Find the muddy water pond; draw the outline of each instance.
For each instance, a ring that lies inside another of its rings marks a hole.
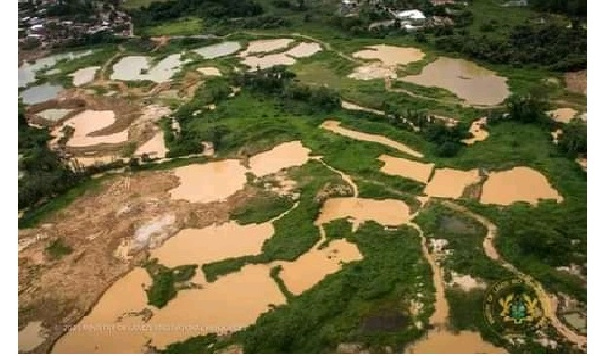
[[[35,74],[40,71],[55,66],[57,62],[63,59],[74,59],[90,55],[94,52],[90,50],[82,52],[71,52],[64,54],[50,56],[36,60],[33,64],[25,63],[18,68],[18,84],[19,88],[24,87],[31,83],[35,82]]]
[[[296,58],[304,58],[309,57],[313,55],[322,50],[322,49],[319,43],[311,42],[302,42],[297,45],[284,53],[285,55],[290,56]]]
[[[192,51],[206,59],[212,59],[216,58],[230,55],[236,52],[242,48],[239,42],[227,41],[216,44],[199,48]]]
[[[340,218],[347,218],[352,224],[352,230],[356,231],[361,224],[367,221],[373,221],[385,226],[397,226],[407,222],[409,217],[409,207],[402,200],[388,199],[381,200],[360,198],[330,198],[325,201],[318,217],[316,224],[324,224]]]
[[[63,126],[71,126],[75,130],[72,137],[66,144],[71,147],[85,147],[92,146],[104,143],[121,143],[127,141],[128,137],[128,131],[126,130],[116,133],[99,136],[91,136],[89,135],[114,123],[116,119],[113,110],[86,110],[70,118],[54,131],[52,135],[59,136],[63,136],[60,132]]]
[[[382,62],[386,66],[391,66],[406,65],[412,62],[419,61],[425,57],[425,53],[421,50],[417,48],[401,47],[390,46],[384,44],[371,46],[366,49],[352,53],[352,56],[356,58],[367,59],[376,59]]]
[[[250,265],[244,267],[238,272],[227,275],[212,283],[205,284],[201,289],[179,290],[178,296],[161,309],[146,305],[147,300],[144,288],[150,286],[151,280],[144,269],[137,267],[110,287],[89,314],[59,340],[52,351],[56,353],[141,353],[146,351],[146,343],[161,349],[174,342],[211,332],[224,333],[236,331],[253,323],[260,314],[268,311],[271,305],[285,304],[285,299],[269,274],[269,267],[261,265]],[[144,321],[140,313],[145,307],[153,314],[149,320]]]
[[[498,76],[493,72],[474,63],[463,59],[440,57],[433,62],[425,66],[421,74],[402,77],[399,80],[430,87],[438,87],[449,90],[454,93],[468,104],[473,105],[491,106],[499,104],[508,97],[510,93],[506,78]]]
[[[576,116],[577,112],[578,111],[572,108],[558,108],[558,109],[547,111],[546,114],[550,116],[554,121],[564,123],[568,123]]]
[[[408,353],[421,354],[490,354],[507,353],[507,351],[492,344],[482,339],[479,333],[470,331],[462,331],[457,334],[445,329],[443,330],[437,330],[429,331],[426,338],[418,341],[412,346],[408,348]]]
[[[96,73],[100,67],[98,66],[94,66],[92,67],[88,67],[79,69],[75,72],[69,75],[69,76],[73,77],[73,85],[78,86],[91,82],[94,78]]]
[[[283,49],[289,46],[294,40],[292,39],[284,39],[257,40],[249,42],[247,48],[239,54],[241,57],[245,57],[250,54],[257,53],[265,53]]]
[[[284,54],[273,54],[271,55],[266,55],[261,57],[249,56],[244,58],[240,63],[250,67],[252,71],[256,71],[259,67],[262,69],[269,68],[278,65],[293,65],[296,61],[295,59]]]
[[[173,172],[180,180],[180,185],[170,191],[172,199],[184,199],[194,203],[207,203],[213,201],[222,201],[239,190],[241,190],[246,182],[246,168],[242,166],[239,160],[229,159],[205,164],[194,164],[176,168]]]
[[[560,203],[563,199],[558,192],[551,185],[545,176],[529,167],[515,167],[511,170],[491,173],[483,186],[483,191],[480,200],[482,204],[510,205],[518,201],[527,202],[536,205],[540,199],[551,199],[556,200]]]
[[[197,69],[197,73],[198,72],[205,76],[220,76],[222,75],[218,67],[200,67],[198,68]]]
[[[200,266],[204,264],[226,259],[226,258],[260,254],[263,243],[274,234],[274,228],[272,223],[253,224],[241,225],[236,222],[228,222],[220,225],[215,224],[202,229],[184,229],[169,239],[160,247],[151,252],[152,257],[156,257],[161,264],[171,267],[188,264],[196,264]],[[199,268],[193,281],[197,283],[206,283],[202,272]]]
[[[184,64],[190,60],[182,60],[180,54],[173,54],[159,61],[159,62],[151,66],[151,58],[142,56],[130,56],[120,59],[113,67],[113,72],[110,78],[113,80],[133,81],[140,80],[149,80],[158,83],[169,81],[175,73],[179,71],[182,64]]]
[[[50,100],[57,98],[59,93],[64,89],[62,85],[56,84],[45,83],[43,84],[31,87],[21,92],[18,96],[22,98],[24,104],[29,105],[33,105]]]
[[[134,154],[137,156],[142,156],[140,155],[146,154],[151,157],[164,158],[166,155],[167,150],[165,146],[164,138],[164,134],[162,130],[157,132],[153,137],[138,148],[136,150]]]
[[[277,172],[284,168],[303,165],[308,162],[310,150],[302,145],[301,141],[289,141],[281,144],[268,151],[263,152],[249,158],[249,162],[252,173],[259,177]]]
[[[387,138],[385,136],[360,132],[361,131],[356,131],[342,127],[340,122],[328,120],[322,123],[320,127],[326,130],[357,140],[379,143],[400,151],[406,153],[415,157],[422,158],[423,156],[420,152],[416,151],[401,143]]]
[[[380,170],[383,173],[391,175],[396,175],[411,179],[423,183],[427,183],[435,164],[427,164],[418,162],[403,158],[386,155],[381,155],[378,159],[384,163]]]
[[[470,185],[480,181],[479,171],[476,169],[469,171],[463,171],[446,168],[436,169],[433,177],[425,188],[424,193],[429,196],[432,197],[448,198],[457,199],[461,197],[465,188]]]
[[[356,245],[348,242],[344,239],[336,239],[331,241],[328,247],[321,249],[318,248],[318,244],[294,261],[290,262],[274,263],[282,266],[282,270],[279,275],[290,292],[295,295],[299,295],[312,287],[328,275],[338,272],[342,268],[342,264],[361,260],[362,256]]]

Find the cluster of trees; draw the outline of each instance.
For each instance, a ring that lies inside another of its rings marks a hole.
[[[555,71],[572,71],[585,69],[587,65],[587,38],[585,29],[575,23],[571,28],[552,24],[546,25],[521,25],[513,27],[507,39],[493,39],[486,36],[474,37],[464,33],[441,38],[435,41],[436,48],[443,51],[458,52],[470,57],[498,64],[508,64],[516,66],[527,65],[539,65]]]
[[[413,131],[413,126],[419,127],[419,132],[426,140],[435,144],[435,149],[434,154],[440,157],[452,157],[456,155],[465,144],[460,141],[473,137],[469,130],[469,125],[465,123],[460,122],[453,126],[446,125],[444,121],[430,115],[426,111],[418,110],[402,110],[388,104],[384,104],[384,110],[393,115],[386,120],[393,126],[404,130]]]
[[[564,126],[562,135],[560,135],[558,145],[559,149],[569,156],[575,157],[580,155],[587,156],[587,124],[586,124],[580,120],[574,120]]]
[[[253,0],[180,0],[172,1],[153,2],[148,6],[132,11],[132,17],[137,25],[143,26],[156,24],[186,16],[197,16],[207,19],[205,20],[257,16],[263,14],[263,9],[260,4]]]
[[[32,208],[47,200],[67,191],[87,176],[83,173],[72,172],[68,165],[58,154],[47,147],[47,142],[51,137],[47,129],[40,129],[29,126],[26,120],[22,106],[20,104],[18,118],[18,149],[20,157],[19,162],[19,170],[22,175],[18,183],[18,209]]]
[[[535,9],[539,11],[545,11],[555,13],[567,14],[572,16],[583,17],[587,16],[587,0],[530,0],[530,5]]]
[[[301,102],[305,104],[303,109],[307,109],[312,113],[319,111],[322,112],[330,112],[341,107],[341,98],[337,91],[324,87],[315,87],[302,84],[294,81],[295,74],[289,71],[283,66],[273,66],[275,67],[264,69],[259,68],[256,72],[250,73],[244,73],[236,76],[233,80],[236,85],[258,92],[273,94],[280,98],[286,107],[293,107],[296,103]]]

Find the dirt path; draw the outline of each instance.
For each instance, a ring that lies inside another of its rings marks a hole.
[[[358,186],[352,181],[351,177],[344,173],[338,170],[337,170],[324,162],[321,157],[316,157],[317,160],[326,167],[333,172],[339,174],[343,180],[351,186],[353,190],[353,197],[356,198],[358,197]]]
[[[411,221],[405,225],[407,225],[412,227],[417,230],[421,239],[423,254],[431,267],[432,268],[435,291],[435,310],[430,319],[430,324],[432,324],[435,329],[446,329],[446,321],[448,317],[448,304],[445,295],[445,289],[442,276],[443,276],[443,269],[440,265],[436,263],[434,256],[430,254],[427,245],[427,240],[419,225]]]
[[[520,271],[513,265],[504,260],[498,253],[493,243],[497,235],[497,226],[483,216],[473,213],[465,207],[450,201],[445,200],[440,202],[445,206],[454,210],[462,213],[476,220],[487,228],[487,233],[483,243],[485,254],[491,259],[498,262],[504,267],[525,281],[532,284],[541,300],[544,313],[548,318],[553,327],[566,338],[577,345],[583,350],[586,350],[587,344],[587,337],[578,334],[569,328],[559,320],[556,314],[558,304],[557,297],[544,290],[540,283],[530,276]]]

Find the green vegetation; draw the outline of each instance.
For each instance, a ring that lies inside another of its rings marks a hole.
[[[19,103],[18,126],[18,144],[20,177],[18,185],[18,209],[31,209],[39,206],[66,192],[86,178],[86,174],[73,172],[69,167],[67,162],[56,152],[49,149],[46,142],[52,137],[47,129],[39,129],[28,125],[21,102]]]
[[[183,284],[190,280],[196,273],[197,265],[184,265],[171,268],[158,264],[157,259],[152,259],[145,264],[144,267],[152,279],[152,285],[146,291],[148,300],[148,304],[161,308],[168,304],[169,301],[177,296],[177,290],[184,288],[192,288],[196,287],[193,283]]]
[[[251,199],[247,204],[236,209],[230,213],[230,218],[242,224],[257,223],[263,223],[279,215],[288,210],[292,207],[293,203],[292,198],[285,196],[279,196],[278,194],[265,192]]]
[[[384,346],[390,346],[394,352],[401,352],[408,343],[422,336],[425,331],[416,329],[413,323],[417,321],[425,321],[434,309],[427,307],[419,316],[411,316],[409,310],[410,301],[422,292],[425,305],[430,306],[433,302],[433,287],[431,283],[431,271],[428,265],[420,256],[420,240],[415,230],[403,226],[397,231],[386,231],[376,223],[365,223],[358,231],[347,238],[357,245],[364,257],[362,261],[348,264],[339,272],[329,276],[301,295],[289,300],[288,304],[276,307],[270,312],[262,315],[255,324],[231,337],[226,343],[242,344],[246,353],[333,352],[339,344],[346,342],[356,342],[373,351],[382,351]],[[193,353],[204,351],[197,338],[177,344],[178,350]]]
[[[50,243],[44,250],[49,254],[52,259],[59,259],[67,255],[72,254],[73,250],[70,246],[66,245],[62,239],[58,238]]]
[[[221,261],[203,265],[202,269],[208,281],[215,281],[219,276],[240,270],[242,266],[248,263],[266,263],[277,260],[292,261],[310,249],[319,239],[319,233],[317,228],[314,224],[319,212],[321,202],[315,199],[318,193],[327,183],[340,185],[344,184],[338,176],[330,171],[321,164],[313,161],[294,169],[290,173],[291,178],[298,181],[298,187],[301,193],[298,207],[274,222],[275,234],[262,245],[262,254],[255,256],[246,256],[238,258],[231,258]]]
[[[164,35],[194,35],[202,33],[203,28],[203,20],[199,18],[191,18],[185,17],[173,22],[169,22],[164,24],[160,24],[150,28],[145,32],[149,35],[155,36]]]
[[[204,354],[214,353],[215,346],[218,342],[218,335],[215,333],[210,333],[204,336],[200,336],[191,338],[184,341],[174,343],[169,345],[163,350],[159,350],[158,349],[159,353],[171,354],[190,353],[190,349],[194,351],[192,352]]]

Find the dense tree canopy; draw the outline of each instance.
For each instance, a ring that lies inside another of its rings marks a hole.
[[[522,25],[516,26],[512,29],[508,39],[493,39],[485,36],[475,37],[468,34],[443,37],[435,41],[436,48],[446,51],[458,52],[473,58],[487,61],[491,63],[516,65],[540,65],[554,71],[572,71],[585,69],[587,65],[587,38],[585,29],[576,24],[570,28],[550,24],[548,25]]]

